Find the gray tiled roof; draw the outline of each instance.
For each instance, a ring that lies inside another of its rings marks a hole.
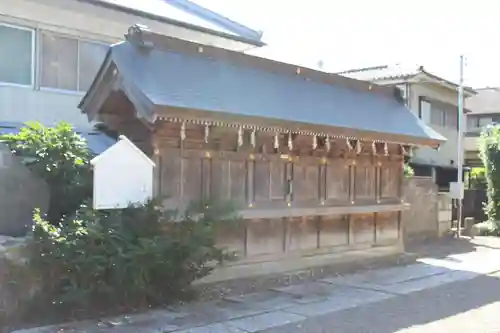
[[[351,78],[360,80],[371,81],[394,79],[405,79],[412,76],[416,75],[423,70],[418,66],[405,66],[398,64],[393,65],[387,65],[370,67],[350,70],[338,73],[339,74]]]
[[[186,0],[87,0],[78,0],[88,3],[121,11],[155,20],[164,21],[174,24],[178,23],[190,25],[192,28],[197,27],[229,36],[241,37],[257,45],[264,45],[261,41],[262,36],[261,32],[252,29],[206,8],[192,1]]]
[[[153,104],[201,110],[226,112],[230,114],[271,118],[304,123],[333,126],[407,136],[423,139],[446,141],[444,137],[425,125],[401,103],[389,96],[367,91],[361,91],[319,82],[297,75],[276,74],[265,70],[233,63],[228,60],[210,58],[202,54],[190,54],[154,49],[148,52],[141,52],[132,44],[125,42],[113,46],[110,54],[113,61],[126,82],[130,82],[144,94]]]

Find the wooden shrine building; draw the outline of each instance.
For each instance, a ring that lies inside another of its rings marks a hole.
[[[111,129],[129,138],[155,161],[155,193],[171,198],[164,203],[170,207],[181,207],[192,200],[209,197],[237,200],[244,208],[241,213],[246,220],[246,226],[240,230],[232,230],[220,236],[220,242],[239,252],[242,259],[227,267],[217,270],[207,281],[241,277],[329,264],[338,260],[355,260],[360,257],[390,254],[403,250],[401,214],[408,207],[402,200],[403,163],[405,154],[410,154],[416,145],[438,147],[445,139],[422,123],[406,108],[394,89],[214,47],[192,43],[156,34],[138,26],[130,27],[126,37],[128,41],[112,46],[95,80],[79,106],[91,121],[103,122]]]

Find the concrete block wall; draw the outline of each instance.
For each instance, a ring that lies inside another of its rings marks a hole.
[[[439,237],[439,199],[437,186],[430,177],[409,177],[404,180],[403,188],[404,200],[410,204],[410,209],[402,213],[403,233],[405,243]]]
[[[35,208],[40,208],[42,213],[46,212],[49,202],[49,190],[47,184],[23,165],[20,159],[12,154],[6,145],[0,145],[0,235],[15,236],[22,236],[31,229],[33,212]]]

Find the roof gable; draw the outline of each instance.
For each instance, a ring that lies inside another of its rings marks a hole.
[[[127,138],[121,134],[118,141],[113,145],[95,157],[90,161],[91,165],[95,166],[97,164],[101,161],[107,158],[112,158],[115,153],[121,153],[125,150],[129,151],[133,153],[149,164],[153,167],[155,166],[155,163],[141,150]]]
[[[77,0],[84,2],[146,18],[164,22],[210,33],[248,43],[257,46],[261,46],[266,45],[261,41],[262,33],[241,24],[188,0],[143,0],[139,1],[135,0]]]
[[[158,116],[172,117],[172,108],[187,110],[179,116],[195,115],[190,110],[196,110],[231,118],[268,124],[283,121],[298,131],[314,127],[316,132],[328,133],[334,127],[352,131],[359,130],[374,138],[393,136],[405,143],[423,143],[434,146],[447,139],[424,124],[399,101],[395,97],[393,88],[382,87],[346,78],[243,54],[163,37],[161,47],[146,48],[134,45],[138,41],[127,42],[113,46],[109,54],[110,61],[117,69],[116,78],[131,101],[136,105],[141,117],[153,123]],[[98,84],[94,84],[79,107],[93,118],[92,111],[86,109],[87,97],[93,95]],[[142,41],[143,45],[158,45],[159,41],[153,38]],[[149,101],[155,108],[141,108],[142,100]],[[161,114],[159,107],[168,107],[168,112]]]
[[[458,88],[458,84],[433,74],[428,71],[422,66],[405,66],[398,64],[394,65],[386,65],[378,66],[347,70],[342,72],[336,73],[351,78],[359,80],[363,80],[372,82],[389,81],[395,81],[408,82],[414,80],[418,82],[428,82],[442,85],[449,89],[455,90]],[[474,95],[475,91],[468,87],[464,87],[464,92],[470,96]]]

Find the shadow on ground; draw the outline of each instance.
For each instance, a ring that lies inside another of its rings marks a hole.
[[[463,275],[462,278],[435,285],[428,288],[416,288],[387,299],[336,312],[313,317],[299,323],[261,331],[268,333],[291,333],[295,332],[322,333],[331,332],[354,333],[386,333],[403,332],[407,333],[448,332],[500,332],[500,274],[496,273],[485,275],[489,271],[500,270],[500,260],[495,260],[495,256],[500,256],[499,252],[490,250],[500,250],[500,240],[482,238],[474,240],[461,239],[457,240],[446,240],[432,243],[432,249],[426,249],[423,243],[412,249],[424,255],[433,255],[430,261],[423,261],[424,265],[434,266],[426,263],[443,257],[450,266],[443,276]],[[474,269],[460,268],[461,260],[460,254],[476,250],[479,254],[471,260],[476,263]],[[471,312],[471,310],[485,308],[496,309],[493,315],[482,312]],[[406,284],[418,282],[405,281]],[[397,290],[399,286],[395,285],[393,290]],[[445,258],[451,254],[453,258]],[[406,289],[400,287],[400,292]],[[487,263],[497,262],[491,265]]]

